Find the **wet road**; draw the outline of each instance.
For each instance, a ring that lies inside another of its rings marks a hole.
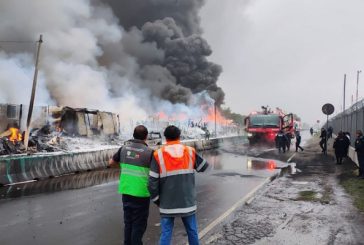
[[[1,244],[122,244],[122,207],[121,196],[117,194],[118,176],[118,171],[114,169],[108,169],[67,176],[21,185],[0,188],[0,216],[2,221],[0,225]],[[202,153],[212,167],[207,172],[196,175],[198,203],[198,222],[201,230],[218,217],[268,177],[276,173],[279,167],[286,165],[282,162],[248,157],[245,153],[253,152],[253,155],[259,155],[260,150],[254,149],[247,150],[242,146],[234,147],[227,145],[218,150]],[[159,236],[159,216],[157,208],[152,203],[148,227],[144,240],[146,244],[155,244]],[[185,244],[186,236],[180,220],[176,220],[174,235],[174,244]]]

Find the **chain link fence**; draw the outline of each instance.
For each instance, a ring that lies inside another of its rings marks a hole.
[[[332,118],[329,122],[329,126],[332,126],[334,130],[335,135],[336,134],[340,131],[347,132],[349,132],[351,136],[351,142],[353,146],[355,144],[354,143],[356,135],[356,130],[360,130],[364,131],[364,100],[361,100],[353,105],[348,109]]]

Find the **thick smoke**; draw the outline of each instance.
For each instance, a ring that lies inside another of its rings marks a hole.
[[[201,33],[200,20],[198,13],[200,9],[204,4],[205,0],[133,0],[103,0],[112,6],[114,12],[115,12],[123,26],[128,30],[135,26],[140,29],[147,22],[152,22],[163,19],[166,17],[170,17],[175,20],[183,31],[185,35],[199,34]]]
[[[218,105],[223,102],[224,94],[216,83],[222,68],[206,59],[212,52],[207,42],[199,36],[201,32],[199,21],[198,12],[204,1],[200,0],[181,0],[121,1],[81,0],[77,1],[63,0],[32,0],[28,1],[14,0],[0,2],[0,38],[4,40],[36,40],[38,35],[43,33],[44,41],[41,52],[40,83],[37,92],[37,103],[95,108],[119,112],[122,119],[133,118],[144,118],[155,111],[188,108],[197,113],[193,108],[199,106],[195,97],[199,97],[205,89]],[[0,102],[13,103],[27,103],[24,99],[28,100],[31,85],[35,45],[18,45],[14,43],[0,43],[0,84],[2,88],[0,95]],[[29,12],[34,17],[29,22]]]

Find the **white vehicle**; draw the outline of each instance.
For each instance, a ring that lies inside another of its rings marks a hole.
[[[162,136],[160,132],[151,131],[153,132],[149,132],[147,140],[147,144],[150,145],[162,145]]]

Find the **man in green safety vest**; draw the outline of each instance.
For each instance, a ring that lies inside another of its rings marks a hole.
[[[124,244],[129,245],[137,245],[142,244],[142,238],[147,226],[147,221],[149,213],[150,195],[148,188],[148,181],[150,165],[153,153],[153,150],[147,146],[146,141],[148,134],[148,129],[141,124],[134,129],[133,137],[134,139],[127,141],[125,145],[121,147],[108,163],[111,165],[119,165],[121,169],[119,188],[119,192],[122,196],[124,215]]]

